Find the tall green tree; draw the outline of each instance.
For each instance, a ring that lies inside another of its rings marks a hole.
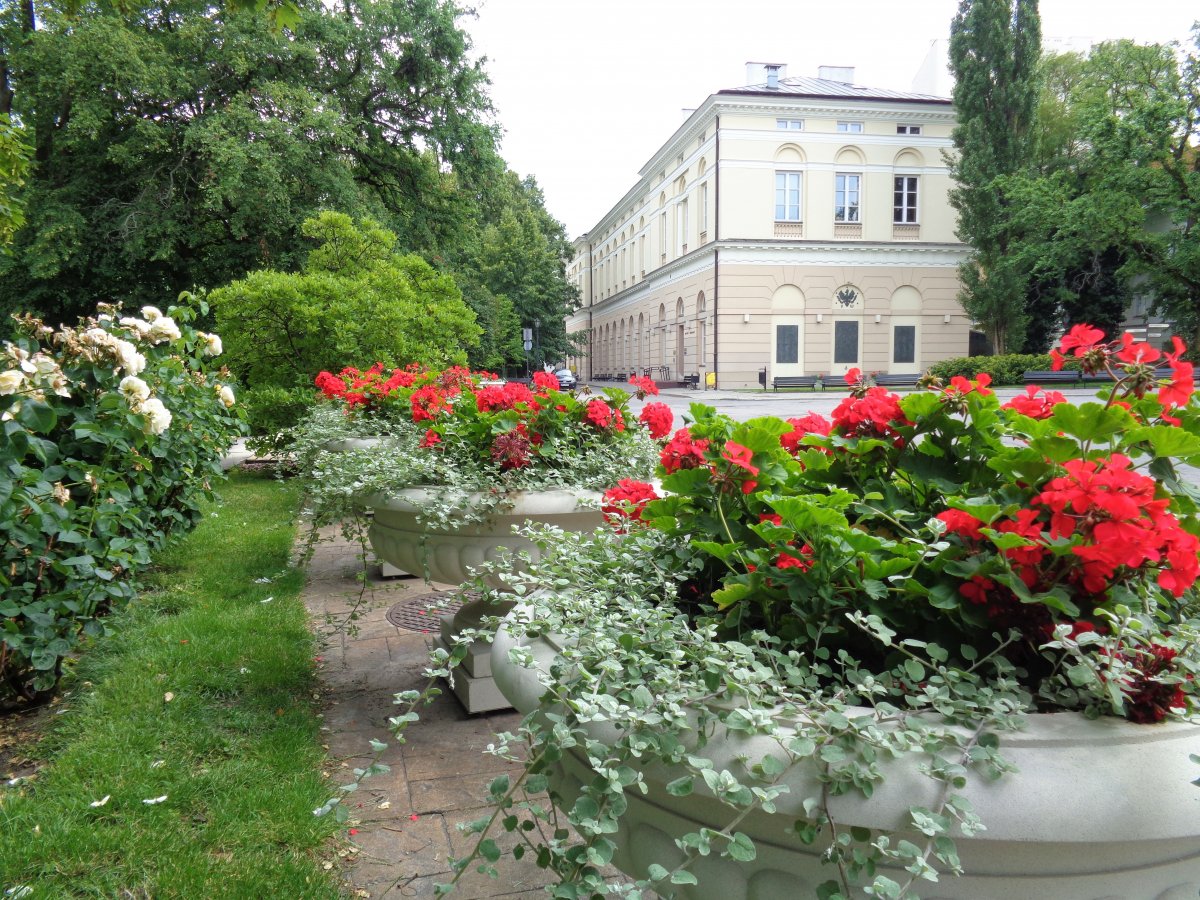
[[[156,301],[194,285],[221,284],[257,268],[295,269],[300,263],[300,222],[326,207],[374,217],[396,231],[404,247],[433,256],[456,242],[474,213],[476,182],[498,168],[484,73],[457,21],[465,12],[452,0],[347,0],[336,5],[304,0],[292,32],[276,34],[262,15],[201,0],[138,0],[98,5],[52,0],[21,0],[20,13],[0,16],[0,48],[13,110],[33,138],[34,168],[24,193],[29,227],[18,233],[11,258],[0,265],[0,310],[35,309],[56,319],[68,318],[98,300]]]
[[[997,353],[1016,351],[1022,348],[1027,317],[1024,308],[1026,276],[1007,256],[1012,237],[1008,200],[999,189],[1001,179],[1024,169],[1033,149],[1032,128],[1038,100],[1037,71],[1041,40],[1037,0],[961,0],[950,32],[950,66],[955,78],[954,101],[958,122],[953,134],[954,152],[947,159],[956,184],[949,197],[958,214],[958,236],[972,247],[972,255],[959,271],[963,287],[960,297],[965,309],[987,332]]]
[[[1134,293],[1148,293],[1179,330],[1200,342],[1200,256],[1195,225],[1200,218],[1200,162],[1196,149],[1200,141],[1200,91],[1197,84],[1197,52],[1181,56],[1174,45],[1140,45],[1121,41],[1100,45],[1089,56],[1048,60],[1049,71],[1069,74],[1042,103],[1039,125],[1041,149],[1037,168],[1005,180],[1001,187],[1012,213],[1011,262],[1032,277],[1026,311],[1039,320],[1038,334],[1051,334],[1059,327],[1085,321],[1116,333]]]

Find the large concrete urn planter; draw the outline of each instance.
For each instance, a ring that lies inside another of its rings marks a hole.
[[[1200,727],[1186,724],[1137,725],[1114,719],[1089,720],[1075,713],[1030,715],[1027,730],[1002,736],[1001,753],[1020,769],[992,783],[975,773],[964,790],[987,829],[972,838],[954,835],[965,873],[962,877],[944,875],[939,883],[919,882],[920,896],[929,900],[1194,900],[1200,893],[1200,789],[1191,783],[1200,773],[1188,754],[1200,752]],[[693,900],[804,900],[814,897],[816,886],[835,877],[833,868],[820,862],[821,842],[806,847],[786,831],[803,814],[802,801],[818,793],[816,779],[801,763],[784,776],[791,792],[780,797],[774,815],[757,810],[737,826],[755,841],[758,856],[750,863],[706,856],[690,866],[700,883],[678,889],[676,896]],[[643,878],[652,862],[670,868],[683,859],[674,839],[703,827],[724,828],[737,813],[698,788],[686,798],[669,795],[664,785],[685,773],[657,763],[643,771],[650,792],[627,791],[628,810],[621,820],[614,863],[628,874]],[[941,785],[918,772],[918,758],[889,763],[885,781],[868,801],[857,795],[835,798],[834,817],[840,823],[903,833],[911,806],[935,807]],[[510,663],[507,651],[518,645],[530,648],[539,671],[547,672],[559,648],[554,638],[517,639],[502,626],[492,650],[496,684],[519,712],[538,709],[544,690],[536,671]],[[757,761],[778,751],[771,738],[716,735],[700,753],[712,759],[717,770],[744,771],[741,760]],[[582,756],[566,753],[554,779],[569,808],[581,785],[596,777]],[[592,724],[596,738],[612,740],[616,730]],[[903,885],[909,877],[903,870],[880,870]],[[902,835],[922,846],[922,835]]]
[[[425,527],[418,516],[432,502],[442,502],[445,494],[437,488],[409,488],[388,496],[374,495],[363,499],[363,506],[373,509],[373,522],[367,534],[378,558],[404,572],[423,574],[428,581],[456,585],[468,581],[482,564],[499,560],[506,551],[527,553],[535,561],[540,554],[536,545],[512,529],[527,522],[550,524],[569,532],[591,531],[603,524],[599,492],[573,490],[521,491],[508,493],[504,503],[483,522],[464,522],[456,527]],[[475,713],[510,707],[491,681],[490,644],[477,641],[455,675],[454,690],[469,712]],[[466,604],[453,615],[442,618],[441,641],[446,645],[465,628],[478,628],[482,617],[503,615],[512,605],[491,602],[487,597]],[[464,511],[478,505],[482,496],[476,492],[451,495]],[[486,579],[493,588],[504,584],[494,573]]]

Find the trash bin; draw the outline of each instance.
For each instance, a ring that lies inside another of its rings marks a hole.
[[[767,383],[767,371],[766,367],[762,367],[759,371],[758,376],[758,382],[763,388],[765,392]]]

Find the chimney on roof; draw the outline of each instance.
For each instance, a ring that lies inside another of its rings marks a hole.
[[[778,89],[780,79],[786,77],[787,68],[786,64],[757,62],[746,62],[746,86],[759,86],[764,84],[769,89],[773,90]]]
[[[851,66],[825,66],[823,65],[818,68],[818,79],[851,84],[854,82],[855,67]]]

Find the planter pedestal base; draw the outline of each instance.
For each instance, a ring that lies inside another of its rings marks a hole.
[[[491,641],[477,640],[471,644],[460,666],[454,670],[452,690],[469,714],[474,714],[512,709],[512,705],[495,684],[492,671]],[[441,617],[440,635],[434,641],[435,645],[449,651],[456,635],[466,628],[480,628],[481,619],[490,616],[504,616],[511,608],[513,603],[494,603],[483,598],[466,604],[454,614]]]
[[[404,577],[409,577],[408,573],[385,560],[381,560],[381,577],[387,578]]]

